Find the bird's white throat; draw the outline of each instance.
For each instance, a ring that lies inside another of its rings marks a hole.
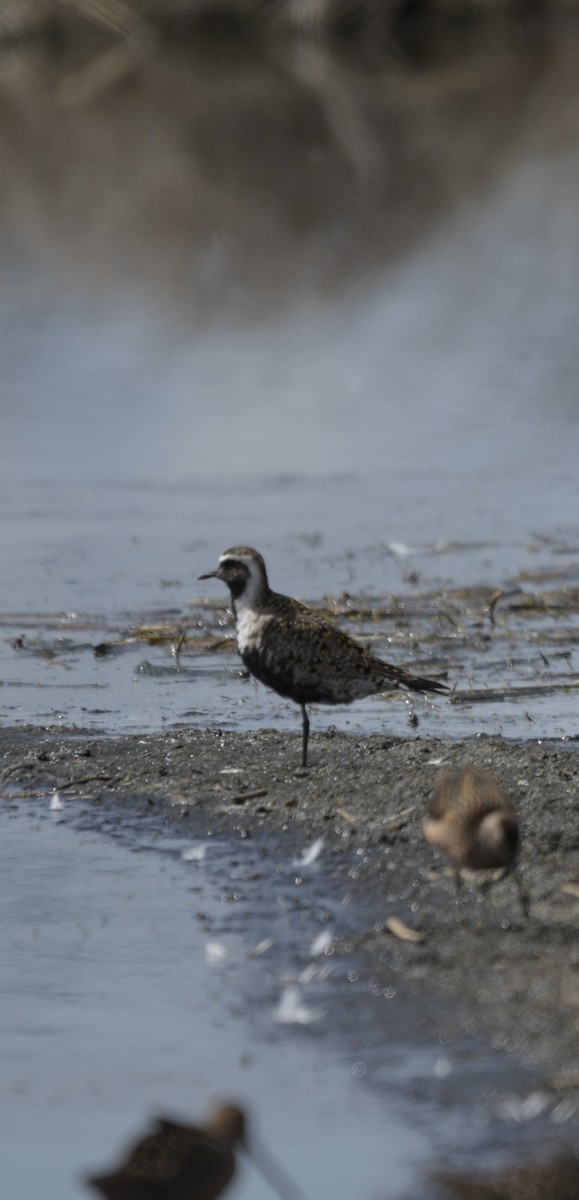
[[[235,602],[236,624],[236,633],[238,649],[241,655],[254,648],[259,648],[261,638],[265,625],[272,620],[271,614],[262,613],[244,603],[245,595]]]

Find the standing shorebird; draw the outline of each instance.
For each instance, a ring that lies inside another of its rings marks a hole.
[[[475,767],[468,767],[459,771],[441,771],[422,826],[425,839],[444,853],[455,869],[456,887],[460,887],[461,871],[478,872],[502,871],[501,877],[512,874],[516,882],[524,914],[528,917],[528,900],[522,889],[516,870],[520,839],[517,817],[493,775],[489,771]]]
[[[306,767],[309,723],[306,705],[310,703],[337,704],[348,703],[377,692],[404,689],[419,691],[446,691],[445,685],[438,681],[415,676],[374,656],[353,639],[322,616],[294,599],[272,591],[269,586],[264,560],[259,553],[250,547],[238,546],[223,552],[216,571],[202,575],[199,579],[218,578],[229,587],[236,621],[237,646],[244,664],[253,675],[280,695],[297,703],[302,710],[302,765]]]
[[[299,1193],[287,1178],[282,1179],[280,1170],[272,1164],[260,1146],[258,1159],[247,1138],[245,1114],[236,1105],[226,1104],[217,1108],[203,1126],[192,1126],[161,1118],[156,1120],[153,1131],[133,1145],[117,1169],[105,1175],[90,1178],[85,1181],[108,1200],[217,1200],[230,1183],[235,1171],[235,1146],[243,1147],[283,1200],[297,1200]]]

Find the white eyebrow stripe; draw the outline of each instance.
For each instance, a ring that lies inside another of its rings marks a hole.
[[[250,568],[256,565],[255,559],[251,556],[247,555],[235,555],[225,554],[220,556],[219,561],[220,564],[224,564],[228,562],[240,562]]]

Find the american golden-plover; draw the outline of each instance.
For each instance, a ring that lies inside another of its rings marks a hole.
[[[253,675],[280,695],[297,703],[302,710],[302,765],[306,767],[309,723],[306,705],[310,703],[333,704],[348,703],[377,692],[401,689],[417,691],[446,691],[446,685],[436,680],[415,676],[374,656],[351,637],[322,616],[296,600],[270,590],[264,560],[256,550],[246,546],[238,546],[223,552],[216,571],[201,575],[201,579],[218,578],[226,584],[230,592],[235,616],[238,649],[244,664]]]
[[[502,876],[512,874],[516,882],[523,911],[528,916],[528,901],[516,872],[516,865],[520,846],[520,837],[517,816],[491,772],[474,766],[455,771],[444,770],[440,772],[423,824],[423,832],[426,840],[443,852],[455,868],[457,889],[460,885],[461,872],[502,872]]]

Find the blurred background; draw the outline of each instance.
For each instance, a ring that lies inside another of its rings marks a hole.
[[[9,637],[54,613],[125,622],[175,613],[200,593],[196,580],[230,544],[252,543],[265,555],[275,587],[305,598],[470,587],[509,588],[531,578],[579,590],[577,369],[579,364],[579,94],[577,17],[572,5],[350,3],[343,0],[207,3],[100,0],[5,0],[0,7],[0,260],[2,620]],[[3,692],[8,719],[46,716],[30,694]],[[575,729],[558,712],[550,733]],[[221,721],[221,689],[210,712]],[[153,726],[159,710],[146,704]]]

